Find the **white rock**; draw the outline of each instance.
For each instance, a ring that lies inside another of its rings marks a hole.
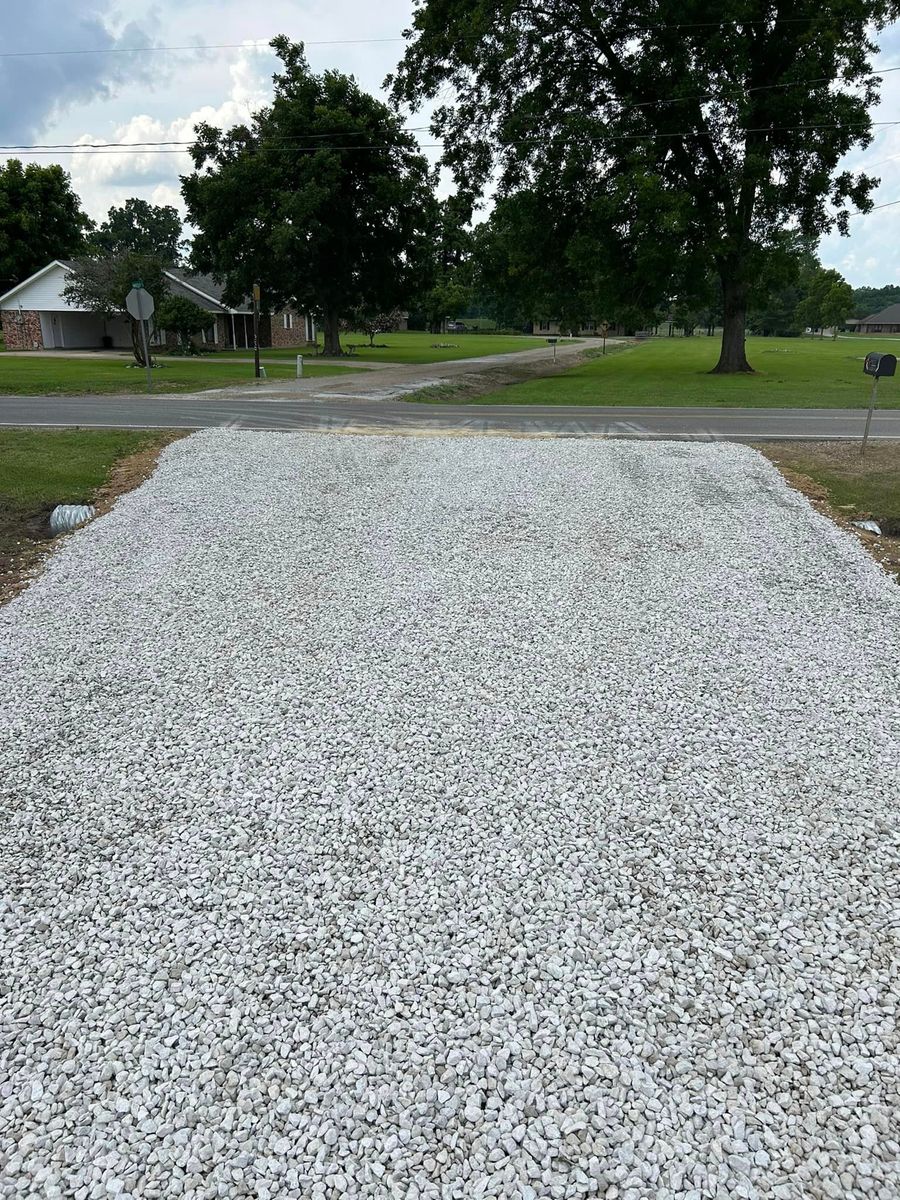
[[[0,612],[0,916],[4,976],[0,1116],[0,1152],[11,1195],[75,1197],[412,1197],[636,1200],[822,1196],[885,1198],[900,1193],[896,1072],[896,798],[900,791],[900,595],[853,541],[820,517],[755,453],[739,446],[486,438],[368,438],[214,431],[174,444],[149,482],[67,541],[35,584]]]

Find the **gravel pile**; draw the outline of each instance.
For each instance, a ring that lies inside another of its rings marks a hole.
[[[155,478],[65,544],[41,580],[0,613],[0,976],[0,1194],[10,1198],[240,1197],[526,1198],[897,1200],[900,1190],[897,1015],[900,594],[851,539],[817,516],[756,453],[735,446],[554,440],[365,438],[212,432],[169,447]]]

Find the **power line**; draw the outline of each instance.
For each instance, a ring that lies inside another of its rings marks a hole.
[[[866,216],[875,211],[900,204],[900,199],[872,206],[869,210],[857,210],[847,215],[851,216]]]
[[[0,52],[0,58],[17,58],[117,54],[136,54],[140,53],[221,50],[237,49],[266,51],[270,49],[269,45],[260,45],[256,42],[246,41],[241,43],[207,44],[193,44],[173,46],[152,45],[129,47],[114,46],[102,48],[51,50],[17,51]],[[385,38],[330,39],[303,41],[304,46],[317,46],[392,43],[403,42],[403,37]]]
[[[55,57],[102,54],[129,54],[264,48],[252,42],[245,41],[240,43],[227,43],[211,44],[207,43],[166,46],[158,45],[148,45],[127,47],[119,46],[76,49],[10,51],[0,52],[0,58]],[[715,21],[681,22],[664,22],[640,21],[641,28],[679,29],[704,28],[722,28],[735,25],[772,27],[789,24],[815,24],[821,17],[737,18]],[[368,37],[312,40],[302,40],[304,46],[354,45],[402,43],[408,40],[402,37]],[[480,40],[483,34],[472,34],[473,39]]]
[[[195,138],[183,141],[151,141],[127,143],[112,143],[24,144],[0,146],[0,152],[16,151],[39,154],[60,152],[109,154],[138,152],[143,153],[182,154],[187,152],[186,148],[198,144]],[[890,121],[835,123],[810,123],[792,126],[775,126],[741,127],[736,133],[768,133],[863,128],[874,126],[890,127],[900,125],[900,119]],[[571,140],[586,142],[603,141],[647,141],[677,138],[709,138],[709,132],[701,129],[674,132],[637,134],[603,134]],[[395,148],[394,143],[369,141],[361,143],[323,146],[310,144],[273,144],[268,140],[254,149],[260,151],[291,151],[304,152],[323,148],[344,151]],[[545,135],[536,135],[532,137],[511,140],[510,145],[547,144],[552,140]],[[297,135],[298,138],[329,138],[343,135],[339,133]],[[441,149],[443,142],[419,143],[420,148]],[[427,126],[404,128],[401,132],[408,133],[425,130]]]

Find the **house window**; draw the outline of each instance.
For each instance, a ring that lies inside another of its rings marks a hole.
[[[290,331],[293,327],[293,314],[287,311],[283,313],[283,328]]]
[[[550,321],[540,321],[539,324],[539,332],[548,332],[550,329]]]
[[[207,329],[202,331],[201,337],[204,344],[216,344],[216,325],[215,323]]]

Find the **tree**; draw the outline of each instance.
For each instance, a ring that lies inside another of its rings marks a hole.
[[[364,310],[358,310],[341,321],[341,332],[364,332],[369,338],[369,345],[373,346],[375,336],[380,333],[392,332],[399,329],[403,318],[401,311],[396,308],[386,313],[371,313]]]
[[[84,251],[86,233],[92,228],[92,223],[82,209],[79,198],[72,189],[69,175],[58,165],[22,164],[18,159],[10,159],[4,164],[0,164],[0,292],[27,278],[53,260],[69,258]]]
[[[503,312],[508,318],[501,323],[519,323],[540,319],[558,321],[564,330],[580,328],[584,321],[609,315],[609,292],[595,258],[584,251],[589,214],[583,211],[576,216],[570,211],[549,210],[539,192],[525,188],[499,198],[489,219],[476,229],[477,285],[482,294],[493,297],[498,318]],[[514,313],[520,319],[509,321]]]
[[[822,269],[814,242],[797,235],[795,231],[782,233],[779,243],[780,254],[769,254],[764,269],[751,290],[748,312],[748,327],[754,332],[767,336],[798,336],[802,334],[807,321],[800,307],[807,297],[814,280]]]
[[[427,162],[393,110],[360,89],[353,78],[332,70],[316,76],[310,69],[301,46],[279,36],[271,43],[285,67],[274,79],[275,95],[272,105],[254,114],[249,124],[223,132],[208,125],[199,125],[191,152],[196,171],[181,181],[190,220],[199,230],[191,250],[194,265],[226,281],[225,296],[235,302],[260,282],[267,306],[293,305],[322,315],[325,354],[340,354],[339,320],[360,308],[370,312],[385,311],[410,299],[426,266],[429,235],[433,224],[433,182]]]
[[[825,326],[838,326],[844,323],[853,308],[853,290],[837,270],[819,267],[809,279],[805,288],[805,296],[797,306],[797,319],[802,325],[817,329],[823,334]]]
[[[881,288],[867,287],[860,287],[853,290],[854,307],[851,316],[861,319],[872,315],[894,304],[900,303],[900,286],[894,285],[887,285]]]
[[[845,324],[853,309],[853,289],[845,280],[841,279],[830,287],[823,300],[821,311],[821,317],[823,326],[832,328],[832,337],[836,339],[840,328]]]
[[[172,206],[155,206],[140,198],[129,198],[120,209],[114,206],[109,209],[107,220],[98,227],[91,240],[100,252],[114,255],[137,253],[153,256],[173,265],[178,261],[181,248],[182,226],[177,210]]]
[[[844,0],[839,6],[801,0],[784,10],[769,0],[723,0],[711,16],[706,0],[612,0],[600,7],[569,0],[534,6],[521,0],[420,0],[404,59],[391,83],[394,98],[418,106],[446,90],[455,96],[436,109],[432,128],[444,141],[444,160],[469,189],[482,188],[495,172],[500,196],[527,185],[543,198],[547,215],[590,208],[595,258],[628,268],[610,273],[625,297],[634,284],[648,281],[634,270],[643,261],[655,270],[655,293],[688,297],[713,268],[723,287],[723,337],[717,372],[751,371],[745,352],[745,323],[752,288],[787,226],[815,239],[834,227],[846,234],[850,207],[868,211],[875,178],[836,169],[843,153],[872,139],[869,110],[877,99],[879,79],[871,72],[872,34],[896,17],[898,0]]]
[[[416,308],[424,314],[427,327],[431,333],[441,334],[446,317],[460,315],[472,302],[472,269],[473,232],[468,228],[472,215],[471,199],[461,195],[452,195],[437,204],[435,214],[435,226],[430,245],[430,269],[427,274],[427,286],[415,299]]]
[[[168,293],[168,281],[164,273],[167,264],[154,257],[142,254],[125,254],[78,259],[67,278],[63,291],[64,297],[74,305],[105,316],[126,315],[130,323],[134,358],[138,365],[145,366],[140,324],[127,313],[125,301],[135,279],[141,279],[144,287],[159,305]]]
[[[191,338],[209,328],[213,319],[210,313],[185,297],[171,294],[164,297],[155,312],[155,324],[158,328],[173,332],[177,337],[180,351],[185,354],[194,354],[196,349]]]

